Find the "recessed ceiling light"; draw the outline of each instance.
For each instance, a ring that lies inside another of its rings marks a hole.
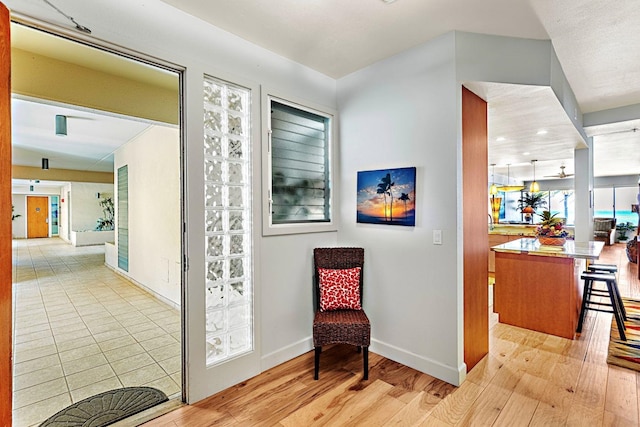
[[[382,0],[383,3],[388,4],[395,2],[397,0]]]
[[[537,135],[543,135],[548,133],[548,131],[543,129],[541,131],[540,129],[537,133]]]
[[[504,137],[497,137],[496,140],[497,142],[501,142],[506,140],[506,138]]]
[[[522,155],[526,155],[525,156],[530,154],[530,152],[523,152]]]

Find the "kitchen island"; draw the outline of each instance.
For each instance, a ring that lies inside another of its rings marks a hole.
[[[543,246],[534,238],[522,238],[491,247],[495,254],[494,311],[499,313],[499,322],[571,339],[574,337],[582,301],[583,286],[579,276],[585,269],[586,260],[593,260],[599,258],[604,242],[576,242],[570,239],[562,246]]]

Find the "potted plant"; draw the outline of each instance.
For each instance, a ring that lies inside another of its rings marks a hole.
[[[617,237],[617,241],[619,242],[623,242],[627,241],[630,237],[626,233],[635,229],[635,226],[630,222],[626,222],[624,223],[620,223],[616,225]]]
[[[542,208],[546,207],[547,202],[544,198],[544,193],[538,192],[530,193],[526,191],[518,201],[518,208],[525,216],[525,220],[528,222],[532,222],[533,215],[538,208]]]
[[[15,209],[14,205],[12,205],[12,221],[19,217],[21,217],[21,215],[19,214],[15,214],[13,213]]]
[[[112,197],[108,197],[98,202],[103,209],[104,217],[98,219],[97,221],[96,230],[100,231],[113,230],[114,228],[114,203]]]

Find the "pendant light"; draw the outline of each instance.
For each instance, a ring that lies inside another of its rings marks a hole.
[[[56,115],[55,118],[55,132],[57,136],[66,136],[67,134],[67,117],[63,115]]]
[[[498,189],[495,183],[495,177],[494,179],[495,173],[495,164],[492,164],[492,183],[490,187],[489,193],[492,195],[496,195],[498,193]]]
[[[533,168],[533,181],[530,186],[530,192],[539,192],[540,190],[539,184],[537,183],[536,178],[535,167],[537,160],[532,160]]]
[[[499,191],[504,192],[508,192],[519,191],[523,189],[523,185],[510,185],[510,164],[507,164],[507,185],[501,186],[496,189]]]

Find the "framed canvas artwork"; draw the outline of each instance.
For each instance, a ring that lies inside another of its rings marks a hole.
[[[357,223],[363,223],[408,226],[415,226],[415,191],[416,171],[415,167],[401,168],[366,171],[359,171],[357,175]]]

